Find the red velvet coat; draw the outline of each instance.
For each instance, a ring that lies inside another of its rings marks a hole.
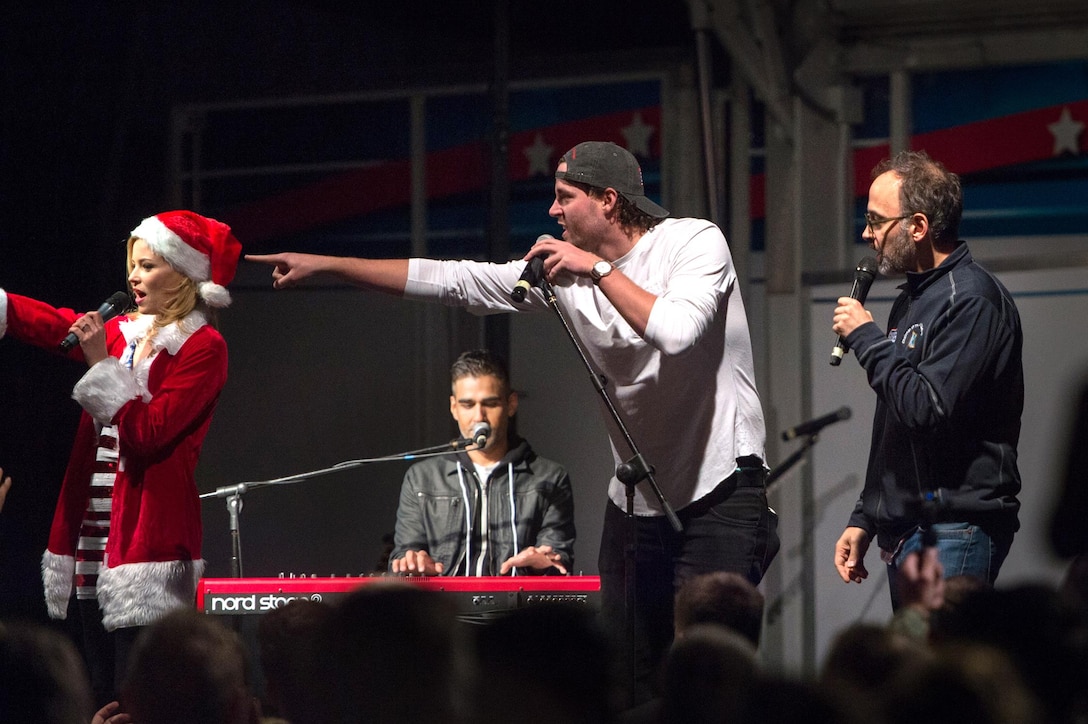
[[[120,462],[112,500],[111,527],[106,550],[106,568],[98,578],[98,595],[106,630],[150,623],[169,610],[193,604],[196,584],[203,572],[201,515],[195,471],[202,444],[227,375],[227,352],[223,337],[196,311],[184,320],[160,329],[152,342],[158,354],[130,370],[119,363],[128,339],[143,336],[149,320],[117,318],[106,323],[107,348],[111,356],[90,368],[74,389],[73,396],[84,409],[59,498],[42,566],[48,610],[53,618],[64,618],[73,587],[74,556],[80,526],[87,503],[99,424],[113,424],[117,427]],[[0,333],[52,350],[80,314],[0,291]],[[83,359],[78,345],[69,353],[72,358]]]

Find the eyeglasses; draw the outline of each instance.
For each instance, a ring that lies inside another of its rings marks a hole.
[[[894,217],[890,217],[886,218],[877,216],[867,211],[864,216],[866,224],[870,231],[874,234],[884,225],[890,222],[899,221],[912,217],[915,213],[910,213]]]

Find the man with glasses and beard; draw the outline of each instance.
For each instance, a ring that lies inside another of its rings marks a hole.
[[[923,152],[903,152],[877,165],[869,192],[864,237],[876,252],[882,276],[906,275],[884,332],[857,299],[841,297],[834,311],[833,331],[847,339],[877,396],[866,481],[846,528],[835,545],[835,565],[844,582],[862,582],[868,575],[863,559],[874,536],[888,569],[893,608],[898,608],[897,582],[900,566],[909,554],[934,545],[945,576],[971,575],[993,584],[1018,528],[1020,475],[1016,464],[1024,396],[1021,324],[1013,298],[1001,283],[974,261],[966,244],[957,237],[963,203],[959,178]]]

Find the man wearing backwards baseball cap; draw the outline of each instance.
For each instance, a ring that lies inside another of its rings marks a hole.
[[[764,452],[765,426],[756,388],[749,330],[730,253],[722,232],[711,221],[668,218],[668,211],[646,197],[639,164],[628,151],[610,142],[583,142],[568,151],[557,164],[554,201],[549,211],[563,229],[562,239],[540,239],[522,260],[501,264],[464,261],[356,259],[286,253],[245,258],[273,264],[274,287],[284,288],[318,272],[370,289],[463,307],[475,312],[548,310],[543,294],[533,288],[523,304],[514,304],[509,295],[530,258],[544,257],[543,270],[580,344],[609,383],[616,407],[684,528],[673,532],[656,497],[642,483],[635,487],[634,504],[638,537],[636,611],[637,681],[631,704],[646,698],[657,666],[671,642],[673,593],[689,577],[716,570],[733,571],[758,584],[778,549],[775,514],[766,506]],[[602,614],[617,633],[624,633],[624,550],[626,488],[613,476],[603,530],[599,564],[602,584]],[[606,415],[616,465],[631,457],[626,441]]]

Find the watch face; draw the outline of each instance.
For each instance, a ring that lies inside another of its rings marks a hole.
[[[594,278],[599,279],[612,271],[613,266],[609,261],[602,260],[595,263],[592,269]]]

